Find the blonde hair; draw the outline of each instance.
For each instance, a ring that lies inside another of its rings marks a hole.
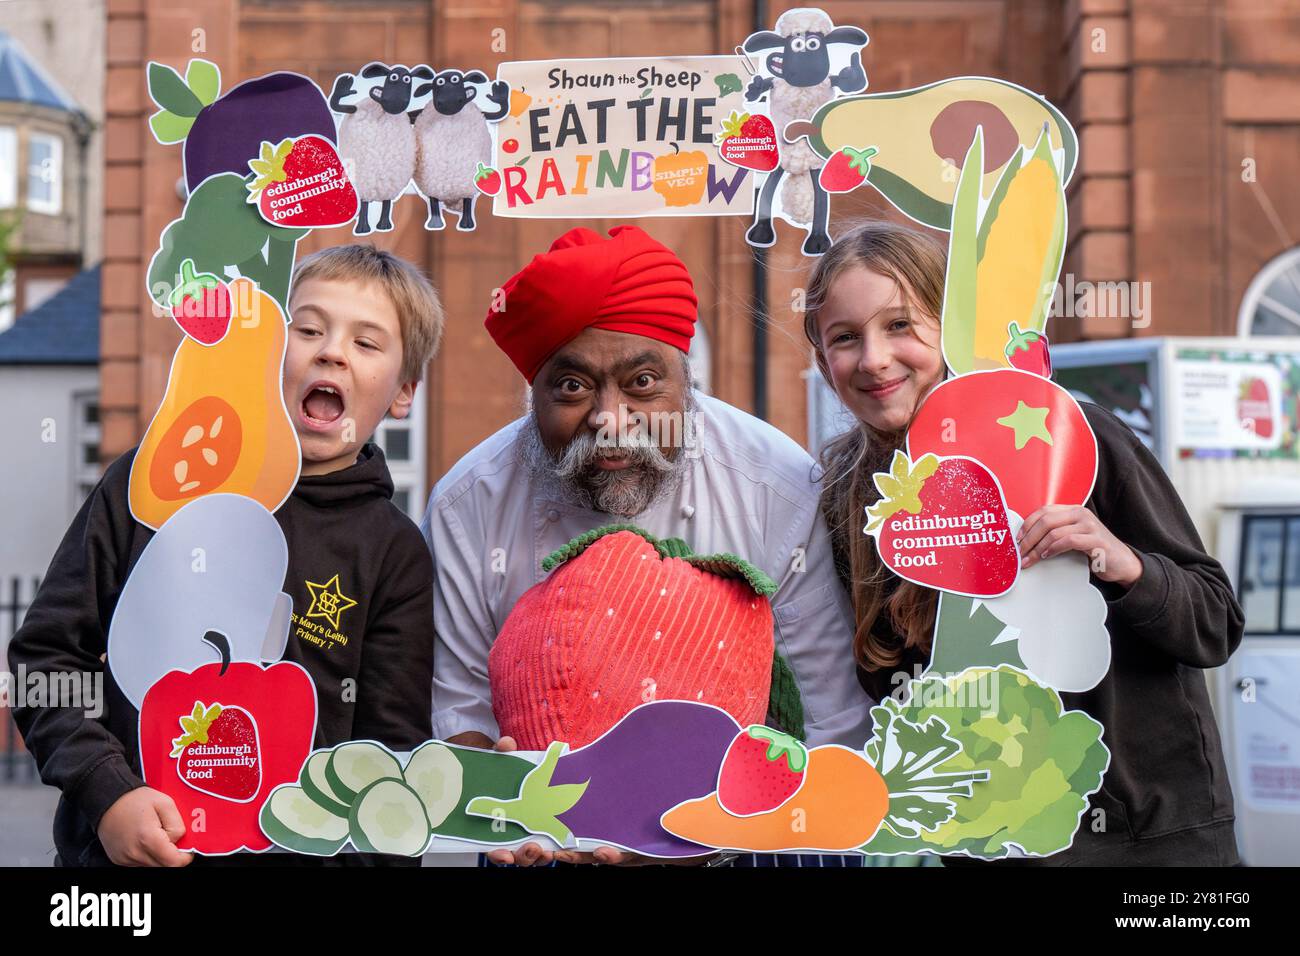
[[[291,289],[296,289],[301,282],[311,279],[354,281],[379,284],[392,303],[398,316],[402,339],[402,383],[421,380],[426,367],[438,350],[445,321],[444,311],[435,288],[423,272],[407,260],[369,244],[348,244],[326,248],[299,260],[294,268]]]
[[[881,561],[871,540],[863,531],[866,507],[880,499],[871,475],[887,469],[894,450],[904,446],[906,428],[885,434],[860,421],[855,427],[830,442],[820,454],[824,473],[821,506],[842,564],[847,568],[855,616],[854,657],[869,672],[897,667],[909,647],[929,651],[935,619],[937,592],[896,578]],[[946,267],[946,250],[935,238],[914,228],[885,221],[865,221],[838,237],[829,252],[817,260],[808,286],[805,334],[815,350],[822,375],[833,388],[816,322],[832,285],[847,269],[860,266],[894,279],[911,309],[912,303],[937,323],[941,315]]]

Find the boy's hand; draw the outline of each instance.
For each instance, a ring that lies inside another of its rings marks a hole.
[[[112,863],[124,866],[185,866],[193,861],[193,853],[177,850],[174,844],[186,833],[185,825],[171,797],[149,787],[139,787],[122,796],[103,814],[98,829],[98,836]]]
[[[1081,506],[1046,505],[1033,512],[1023,523],[1016,538],[1023,556],[1021,569],[1030,567],[1040,560],[1068,551],[1077,550],[1089,555],[1093,574],[1101,580],[1128,587],[1137,582],[1143,570],[1141,561],[1130,547],[1121,541],[1103,525],[1093,512]]]

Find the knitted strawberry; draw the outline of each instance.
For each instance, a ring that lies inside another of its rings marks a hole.
[[[789,669],[774,652],[772,611],[768,600],[776,585],[760,570],[733,555],[697,556],[679,539],[659,540],[632,525],[614,525],[583,534],[545,559],[542,569],[555,572],[525,593],[508,616],[489,654],[489,669],[494,711],[502,735],[512,736],[522,750],[542,750],[552,741],[564,741],[576,749],[593,741],[636,706],[655,700],[690,700],[718,706],[742,725],[762,723],[769,710],[786,729],[802,737],[802,713]]]

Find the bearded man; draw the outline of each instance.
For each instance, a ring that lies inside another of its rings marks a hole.
[[[743,556],[779,584],[772,601],[776,649],[789,664],[801,694],[808,746],[833,743],[860,748],[870,735],[870,702],[857,683],[852,655],[853,614],[835,572],[810,456],[778,429],[693,388],[687,354],[697,318],[697,302],[689,272],[677,256],[637,227],[618,226],[605,237],[583,227],[564,234],[503,286],[504,309],[489,311],[485,325],[531,386],[530,410],[472,450],[436,484],[422,524],[435,564],[434,736],[444,740],[491,748],[499,738],[489,690],[488,657],[494,640],[520,595],[543,579],[542,559],[582,533],[616,522],[632,522],[659,538],[682,538],[696,554],[728,553]]]

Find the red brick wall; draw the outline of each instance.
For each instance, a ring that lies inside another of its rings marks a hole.
[[[1244,287],[1262,264],[1300,236],[1300,169],[1300,0],[875,0],[822,4],[835,20],[862,25],[872,38],[863,58],[873,91],[905,88],[960,74],[993,74],[1043,93],[1063,107],[1081,133],[1080,163],[1069,190],[1070,234],[1065,269],[1078,279],[1152,282],[1152,323],[1138,330],[1127,320],[1054,320],[1053,338],[1231,333]],[[304,72],[327,89],[333,76],[375,58],[492,70],[504,59],[728,51],[752,30],[752,3],[739,0],[685,0],[652,5],[450,0],[360,3],[109,0],[102,404],[106,460],[137,441],[162,392],[177,332],[149,314],[142,275],[162,227],[179,213],[180,149],[156,145],[148,134],[144,64],[150,57],[180,67],[192,56],[193,30],[206,30],[204,56],[221,64],[224,87],[276,68]],[[372,239],[428,268],[443,294],[450,315],[446,344],[426,384],[430,481],[520,409],[523,384],[481,328],[491,290],[571,223],[489,219],[473,235],[425,233],[419,199],[407,196],[394,214],[398,229]],[[697,276],[703,321],[711,337],[714,393],[746,409],[753,394],[751,260],[739,219],[651,220],[644,227],[679,250]],[[804,283],[809,263],[798,251],[801,235],[778,226],[779,244],[769,252],[769,419],[801,442],[806,436],[805,370],[809,354],[790,295]],[[899,217],[879,196],[862,191],[835,200],[832,229],[862,215]],[[318,232],[300,245],[300,253],[349,238],[342,229]],[[1242,160],[1254,158],[1259,182],[1242,182]],[[506,50],[493,52],[491,30],[504,27]],[[769,22],[790,5],[770,3]]]

